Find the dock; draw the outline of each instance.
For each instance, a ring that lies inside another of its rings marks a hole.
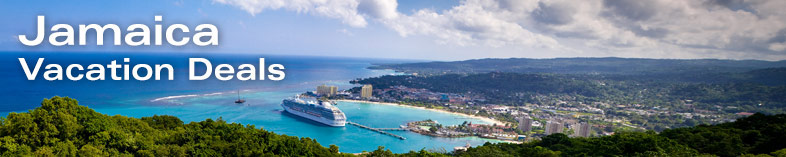
[[[409,131],[409,129],[405,128],[374,128],[376,129],[386,131]]]
[[[348,124],[354,125],[359,127],[362,128],[374,131],[382,134],[391,136],[402,140],[407,140],[405,139],[407,138],[387,132],[386,132],[383,130],[396,131],[405,131],[408,129],[400,128],[374,128],[370,127],[360,124],[352,122],[347,121]]]

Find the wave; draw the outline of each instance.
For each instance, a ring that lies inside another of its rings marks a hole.
[[[201,96],[209,96],[218,95],[225,94],[222,92],[217,92],[215,93],[204,94]]]
[[[189,95],[183,95],[169,96],[153,99],[149,102],[154,102],[158,101],[174,99],[182,98],[193,97],[200,96],[195,94],[191,94]]]
[[[201,94],[193,94],[181,95],[169,96],[157,98],[150,100],[150,102],[154,102],[168,100],[185,98],[203,96],[213,96],[226,94],[230,93],[230,92],[213,92],[215,93]],[[251,90],[242,90],[240,91],[247,92],[253,91]],[[236,93],[236,91],[231,91],[232,94]]]

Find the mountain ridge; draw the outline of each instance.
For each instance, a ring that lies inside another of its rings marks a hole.
[[[612,74],[631,74],[654,73],[684,73],[707,72],[717,73],[724,72],[742,72],[759,69],[771,68],[786,67],[786,60],[776,61],[750,60],[697,59],[660,59],[605,57],[601,58],[589,58],[579,57],[577,58],[556,58],[544,59],[522,58],[493,58],[475,59],[459,61],[440,61],[396,64],[377,64],[368,68],[373,69],[392,69],[400,72],[430,75],[452,73],[474,73],[497,72],[534,73],[569,73]]]

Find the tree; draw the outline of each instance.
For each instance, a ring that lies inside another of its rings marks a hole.
[[[374,151],[368,153],[366,156],[371,157],[391,157],[395,155],[389,149],[385,149],[385,147],[383,146],[378,146],[378,149]]]
[[[780,150],[770,153],[770,154],[777,157],[786,157],[786,148]]]
[[[329,144],[329,148],[330,152],[335,153],[339,153],[339,147],[335,145],[331,144],[330,146]]]

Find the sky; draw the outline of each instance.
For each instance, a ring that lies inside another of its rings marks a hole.
[[[438,60],[459,60],[489,58],[622,57],[631,58],[666,58],[689,59],[697,58],[786,60],[786,8],[786,1],[780,0],[544,0],[147,0],[129,1],[73,0],[51,1],[28,0],[24,1],[0,0],[0,51],[131,52],[202,53],[243,53],[413,59]],[[205,23],[216,25],[219,30],[219,45],[202,47],[191,44],[186,46],[117,46],[109,44],[97,47],[94,37],[87,38],[94,43],[84,46],[52,46],[47,43],[32,47],[21,44],[16,35],[36,33],[36,19],[37,15],[45,15],[47,28],[60,23],[76,26],[80,24],[118,24],[122,29],[132,24],[144,24],[153,27],[155,15],[163,15],[163,25],[184,24],[192,28]]]

